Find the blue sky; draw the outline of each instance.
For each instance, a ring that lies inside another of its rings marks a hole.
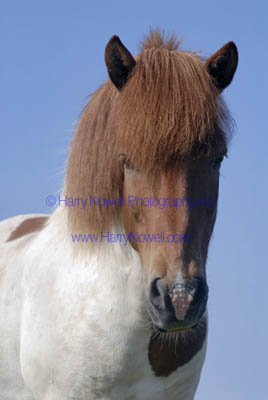
[[[267,151],[268,145],[267,122],[268,107],[267,100],[267,67],[268,63],[267,44],[267,3],[263,1],[248,2],[242,1],[155,1],[114,2],[94,1],[11,1],[0,4],[1,55],[0,72],[0,127],[1,131],[0,164],[1,190],[0,219],[19,214],[37,212],[51,213],[45,203],[45,196],[59,192],[61,188],[69,143],[80,113],[88,98],[107,77],[104,61],[104,48],[112,34],[118,34],[123,42],[133,54],[137,53],[139,42],[150,27],[159,26],[184,38],[182,49],[200,50],[202,55],[209,56],[229,40],[235,41],[239,51],[239,66],[233,82],[223,94],[236,122],[235,136],[229,151],[229,157],[222,165],[218,216],[211,244],[207,268],[210,288],[209,309],[209,337],[208,352],[196,400],[249,400],[266,397],[267,363],[267,291],[268,271],[265,250],[267,246]]]

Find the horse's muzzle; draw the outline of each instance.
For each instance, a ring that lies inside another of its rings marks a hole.
[[[205,280],[200,278],[191,278],[184,280],[175,281],[170,287],[165,280],[166,279],[156,278],[151,283],[150,287],[148,312],[154,324],[159,328],[168,331],[186,330],[190,329],[196,325],[204,314],[206,308],[208,296],[208,287]]]

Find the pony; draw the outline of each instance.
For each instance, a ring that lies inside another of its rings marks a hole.
[[[235,43],[229,42],[206,60],[195,52],[182,50],[175,36],[167,36],[158,29],[149,32],[142,42],[139,54],[135,58],[116,35],[110,39],[104,52],[109,78],[92,96],[82,113],[73,138],[63,187],[52,215],[21,215],[2,221],[0,225],[1,254],[0,279],[0,399],[7,400],[189,400],[194,398],[205,357],[207,340],[207,310],[208,288],[206,277],[206,261],[217,210],[220,165],[227,153],[233,122],[221,94],[232,80],[239,60]]]

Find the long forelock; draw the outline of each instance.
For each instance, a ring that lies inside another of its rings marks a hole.
[[[128,81],[122,91],[118,92],[111,82],[107,81],[94,95],[84,110],[73,140],[67,173],[66,188],[68,196],[79,197],[101,196],[107,198],[114,198],[122,195],[122,173],[118,161],[118,155],[124,152],[139,170],[161,172],[173,159],[180,160],[197,156],[211,156],[226,146],[232,121],[222,98],[213,84],[210,76],[205,69],[203,59],[195,53],[178,50],[179,43],[174,36],[166,37],[159,31],[151,31],[142,43],[142,51],[136,58],[137,63]],[[69,211],[70,225],[81,228],[92,227],[96,230],[107,229],[120,213],[119,209],[105,207],[101,209],[96,207],[83,213],[74,208]]]
[[[118,98],[116,129],[118,142],[124,145],[128,152],[128,156],[142,169],[153,169],[156,164],[160,167],[169,162],[169,159],[175,155],[179,158],[190,157],[197,154],[201,148],[209,155],[216,151],[215,146],[219,143],[223,144],[229,140],[227,136],[231,122],[227,109],[204,66],[202,58],[193,53],[174,49],[177,45],[174,38],[161,42],[159,32],[144,40],[144,50],[137,56],[137,63],[133,75]],[[151,47],[156,42],[158,43],[158,47]]]

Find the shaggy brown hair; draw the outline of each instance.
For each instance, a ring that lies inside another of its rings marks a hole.
[[[66,195],[73,198],[103,197],[107,199],[120,197],[122,193],[123,175],[119,155],[124,153],[134,166],[141,171],[158,173],[163,169],[171,167],[173,161],[180,162],[185,158],[210,157],[226,150],[227,138],[225,132],[229,132],[230,120],[225,104],[204,66],[204,60],[195,53],[178,50],[179,43],[173,36],[166,39],[160,31],[151,31],[142,44],[141,52],[136,58],[136,64],[128,81],[122,91],[118,91],[110,80],[101,86],[93,95],[83,112],[72,143],[66,178]],[[100,207],[87,205],[84,210],[74,207],[69,207],[69,226],[73,232],[96,232],[107,231],[120,212],[120,208],[113,206]]]

